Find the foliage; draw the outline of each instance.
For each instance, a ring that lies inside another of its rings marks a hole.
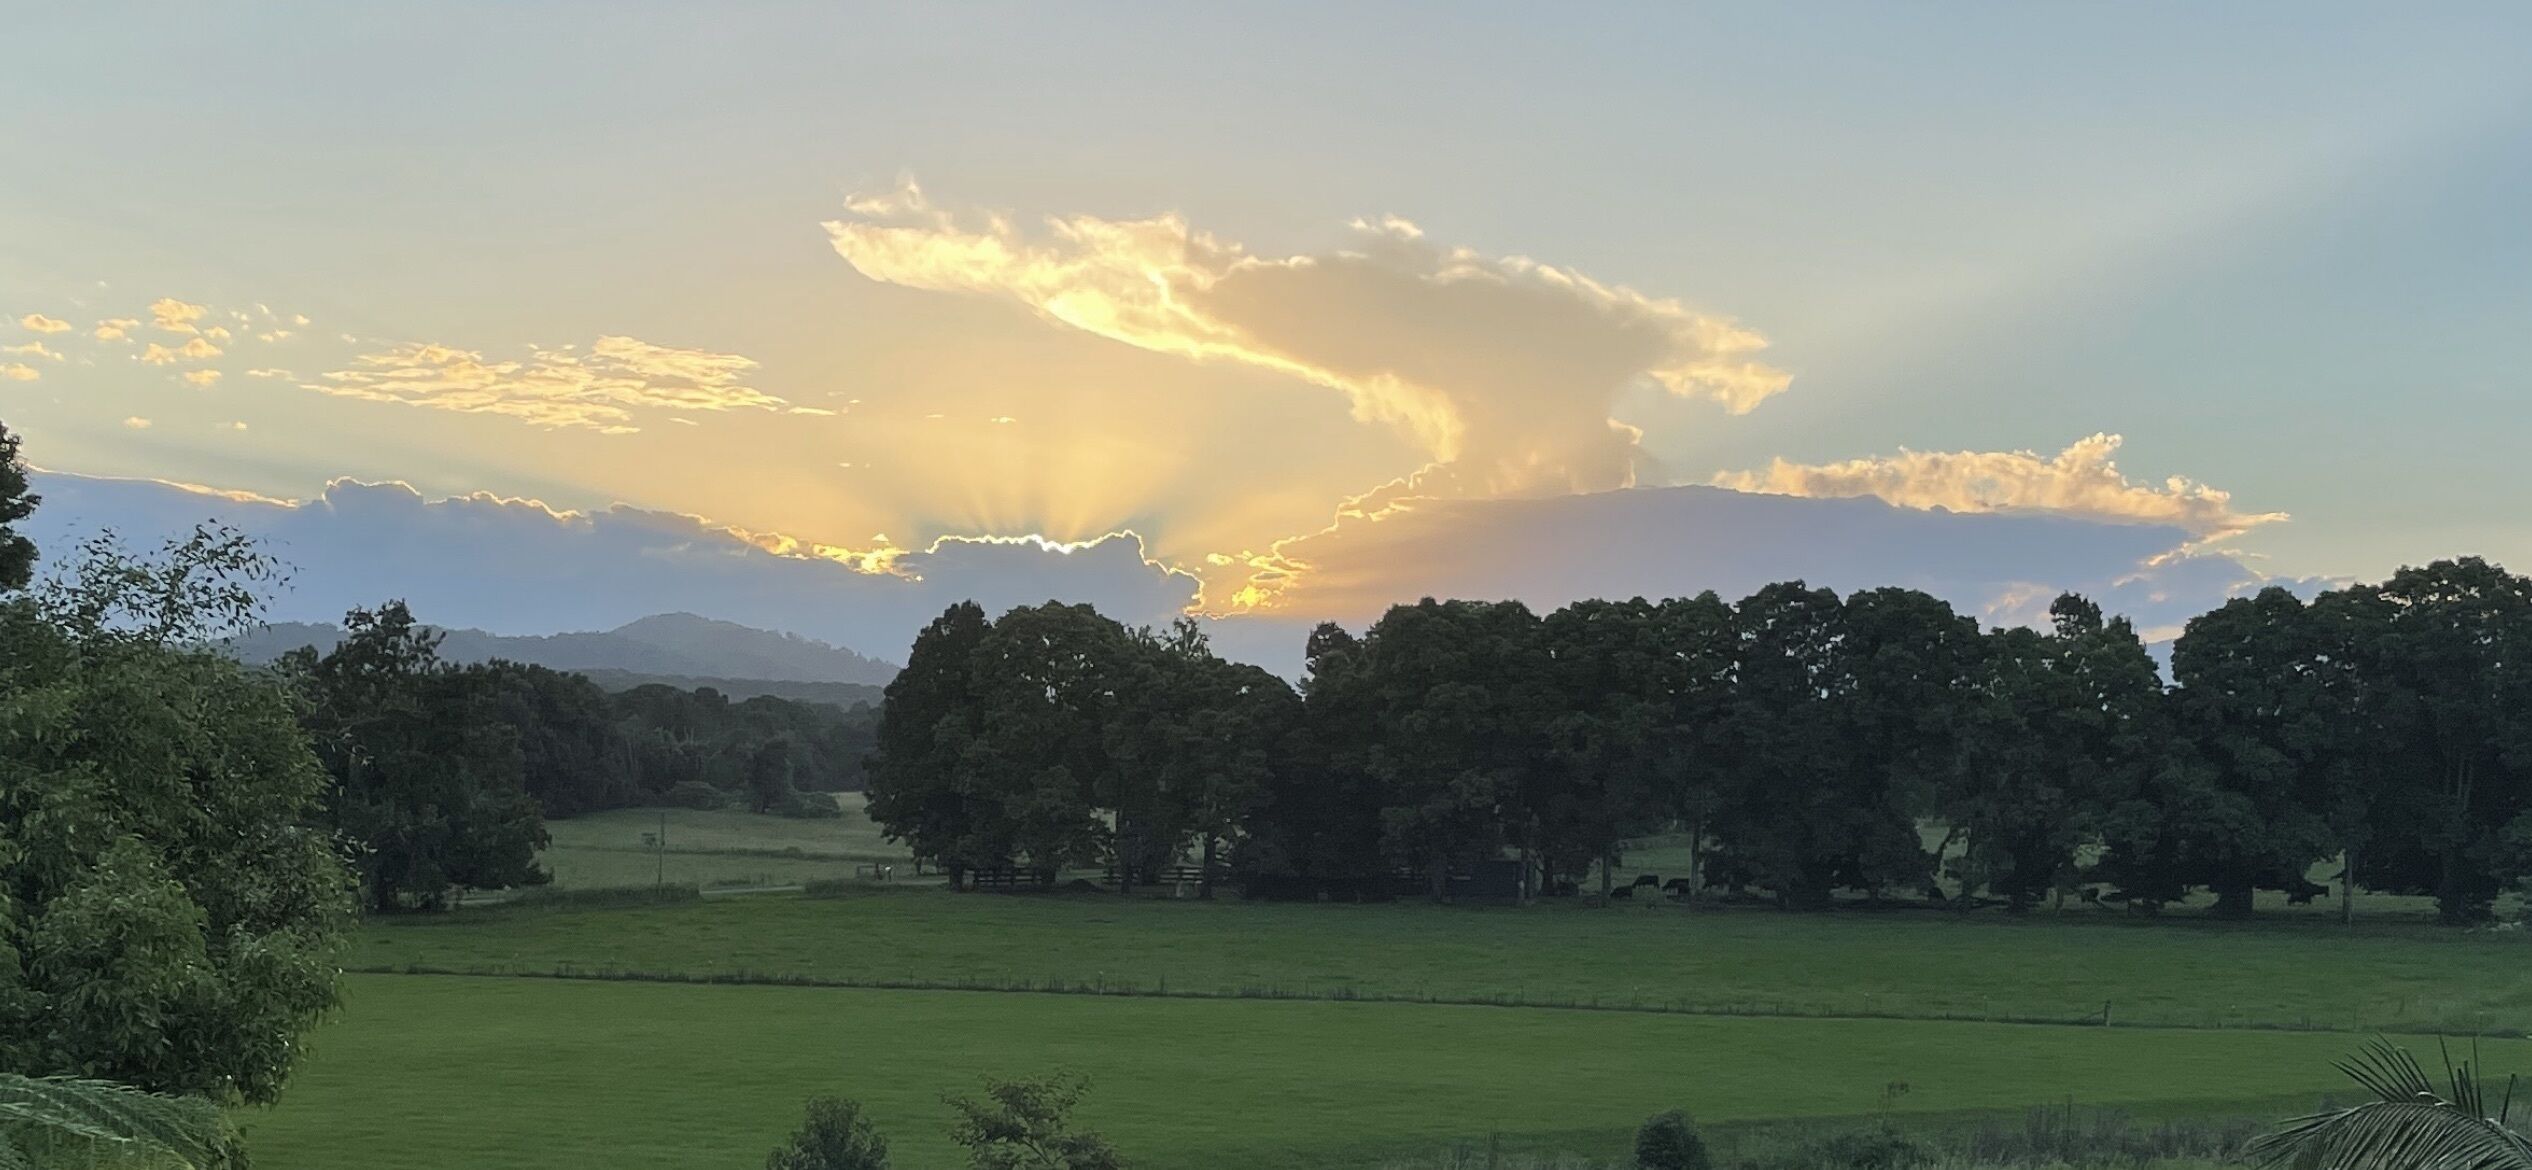
[[[42,498],[30,492],[24,463],[20,455],[20,440],[4,426],[0,424],[0,594],[21,589],[30,582],[38,551],[31,541],[13,530],[14,524],[29,517]]]
[[[241,1146],[219,1109],[206,1100],[152,1094],[112,1082],[69,1078],[35,1078],[0,1072],[0,1170],[35,1170],[40,1167],[84,1166],[177,1167],[183,1170],[218,1170],[246,1165]]]
[[[1686,1113],[1678,1109],[1650,1117],[1637,1131],[1634,1143],[1634,1161],[1638,1170],[1709,1170],[1711,1160],[1704,1142]]]
[[[129,554],[102,537],[39,599],[0,603],[0,1066],[32,1073],[107,1078],[151,1090],[228,1101],[273,1101],[300,1056],[299,1036],[335,1003],[337,944],[350,923],[350,884],[332,841],[309,823],[319,811],[325,779],[297,725],[290,693],[275,680],[201,647],[253,615],[255,584],[272,578],[271,564],[233,534],[204,529],[153,556]]]
[[[952,1140],[968,1150],[973,1170],[1120,1170],[1128,1164],[1106,1139],[1095,1133],[1072,1130],[1070,1115],[1088,1086],[1080,1076],[1041,1079],[1009,1081],[987,1078],[982,1099],[954,1096],[945,1099],[958,1115],[951,1132]]]
[[[2300,1118],[2252,1142],[2248,1153],[2268,1165],[2301,1170],[2527,1170],[2532,1167],[2532,1138],[2509,1126],[2515,1081],[2509,1077],[2503,1098],[2493,1109],[2474,1064],[2447,1065],[2447,1087],[2439,1088],[2409,1052],[2385,1040],[2376,1042],[2338,1067],[2376,1096],[2374,1101]]]
[[[494,717],[497,673],[455,668],[437,658],[438,636],[417,626],[403,602],[391,602],[375,611],[355,610],[345,618],[346,638],[323,657],[303,648],[283,660],[307,697],[304,725],[334,781],[328,801],[335,826],[360,847],[358,860],[369,907],[380,912],[441,907],[455,888],[496,889],[542,882],[534,853],[548,840],[536,805],[525,789],[525,766],[516,729]]]
[[[771,1151],[766,1160],[766,1170],[888,1170],[888,1144],[863,1114],[857,1102],[831,1097],[819,1097],[808,1100],[804,1122],[785,1144]]]

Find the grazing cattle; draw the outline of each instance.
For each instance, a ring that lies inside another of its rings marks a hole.
[[[1632,899],[1636,886],[1614,888],[1609,895],[1612,899]]]
[[[2289,904],[2296,906],[2308,905],[2329,892],[2327,887],[2304,879],[2297,879],[2285,887]]]
[[[1658,875],[1640,875],[1635,879],[1630,888],[1658,887],[1662,885],[1662,881]]]
[[[1674,898],[1686,898],[1693,892],[1693,886],[1689,879],[1683,878],[1675,878],[1663,883],[1661,887],[1666,894]]]

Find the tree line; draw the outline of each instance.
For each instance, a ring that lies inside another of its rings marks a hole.
[[[1257,896],[1388,897],[1408,874],[1438,898],[1453,871],[1517,856],[1533,891],[1564,892],[1596,870],[1602,891],[1631,839],[1681,834],[1694,856],[1682,887],[1817,909],[1845,897],[1993,900],[2020,911],[2062,891],[2090,889],[2149,912],[2206,889],[2219,916],[2247,915],[2260,888],[2319,894],[2307,872],[2343,857],[2342,908],[2353,889],[2433,896],[2446,921],[2477,922],[2532,866],[2532,581],[2462,558],[2305,598],[2274,587],[2196,617],[2172,647],[2168,681],[2132,625],[2076,594],[2058,598],[2045,627],[1991,629],[1923,592],[1888,587],[1845,595],[1788,581],[1745,597],[1577,602],[1541,617],[1517,602],[1427,601],[1395,607],[1359,636],[1331,623],[1310,634],[1301,686],[1213,656],[1194,624],[1132,630],[1077,604],[1022,607],[991,620],[973,603],[953,606],[921,633],[884,703],[868,778],[872,817],[952,875],[1104,865],[1128,888],[1172,865],[1200,866],[1208,897],[1217,867]]]

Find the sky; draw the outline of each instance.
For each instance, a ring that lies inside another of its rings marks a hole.
[[[2061,588],[2091,592],[2166,638],[2191,614],[2270,581],[2310,587],[2464,553],[2532,567],[2521,479],[2532,435],[2532,11],[2519,6],[2187,5],[966,5],[494,4],[55,7],[15,14],[0,106],[0,420],[22,435],[48,501],[36,531],[54,547],[101,525],[142,541],[214,517],[265,537],[298,572],[276,615],[310,619],[397,594],[440,623],[539,633],[682,609],[824,637],[888,657],[948,601],[1088,600],[1130,622],[1202,614],[1230,651],[1288,669],[1311,622],[1361,623],[1420,595],[1576,598],[1743,590],[1776,576],[1927,588],[1994,623],[2031,620]]]

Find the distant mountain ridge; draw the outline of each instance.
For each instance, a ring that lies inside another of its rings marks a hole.
[[[884,686],[900,669],[894,664],[811,639],[687,613],[647,616],[611,630],[540,635],[501,635],[474,629],[442,629],[441,656],[455,662],[480,662],[496,658],[589,674],[603,685],[634,684],[633,680],[719,686],[726,690],[753,684],[854,684],[866,687]],[[302,645],[328,650],[344,636],[333,624],[277,623],[231,641],[232,651],[245,662],[269,662]]]

